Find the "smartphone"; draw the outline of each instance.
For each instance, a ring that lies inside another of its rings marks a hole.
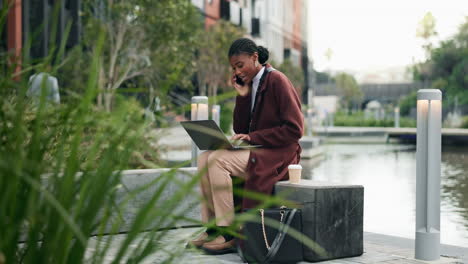
[[[242,80],[243,79],[239,78],[236,74],[236,83],[242,86],[246,85],[245,84]]]

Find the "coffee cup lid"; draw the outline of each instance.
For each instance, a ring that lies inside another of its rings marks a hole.
[[[287,167],[290,169],[302,169],[302,166],[299,164],[292,164]]]

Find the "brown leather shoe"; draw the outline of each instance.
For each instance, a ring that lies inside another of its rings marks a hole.
[[[230,253],[234,253],[237,251],[236,246],[236,240],[234,239],[229,240],[231,241],[226,241],[224,237],[222,236],[218,236],[212,241],[204,243],[201,248],[203,250],[208,254],[213,255],[217,255]]]
[[[196,239],[192,240],[187,243],[187,248],[194,247],[199,248],[205,243],[210,241],[210,239],[209,235],[205,232],[204,232],[200,234]]]

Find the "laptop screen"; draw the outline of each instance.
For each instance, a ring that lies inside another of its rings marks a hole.
[[[195,143],[200,150],[213,150],[227,148],[232,148],[231,144],[217,124],[212,120],[199,120],[195,121],[184,121],[180,122],[181,124]]]

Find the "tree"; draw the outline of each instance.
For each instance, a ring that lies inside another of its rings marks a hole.
[[[333,55],[333,50],[330,48],[326,48],[328,49],[324,52],[326,53],[324,54],[328,62],[329,64]]]
[[[430,54],[432,47],[432,43],[431,38],[436,36],[438,34],[436,30],[435,31],[436,22],[435,18],[432,14],[431,12],[427,12],[423,18],[419,23],[416,34],[416,36],[422,38],[425,42],[426,43],[422,46],[426,52],[426,56],[430,56]]]
[[[411,112],[412,107],[413,108],[416,108],[417,96],[417,92],[415,91],[404,97],[399,101],[400,114],[404,116],[408,116]]]
[[[200,95],[207,95],[211,97],[216,97],[219,87],[228,87],[225,85],[230,79],[230,67],[228,59],[228,51],[232,42],[244,35],[244,31],[227,21],[221,20],[216,24],[207,29],[207,31],[201,33],[200,44],[198,50],[198,56],[196,61],[197,65],[197,76],[198,78]]]
[[[151,64],[148,58],[149,50],[145,42],[147,40],[142,25],[138,23],[136,19],[139,11],[138,1],[108,0],[109,1],[94,1],[86,2],[87,6],[98,15],[87,20],[85,34],[86,44],[91,46],[98,34],[105,34],[107,39],[103,54],[101,60],[99,74],[99,87],[101,92],[98,96],[98,106],[104,106],[107,111],[111,111],[113,96],[117,89],[126,81],[145,74]]]
[[[411,67],[410,67],[413,74],[413,78],[423,81],[428,81],[429,77],[431,64],[430,62],[431,52],[433,48],[432,42],[432,38],[438,34],[435,29],[436,21],[434,17],[431,12],[427,12],[423,18],[419,23],[416,32],[416,36],[423,39],[424,43],[422,46],[425,51],[426,55],[425,62],[417,63]]]
[[[343,104],[346,109],[349,109],[360,100],[362,99],[363,93],[361,89],[353,76],[346,73],[340,73],[335,76],[336,87],[340,90]]]
[[[432,87],[443,90],[447,105],[453,105],[455,101],[455,97],[459,99],[459,103],[464,104],[468,104],[468,16],[465,21],[460,27],[456,35],[452,38],[441,42],[439,47],[432,49],[430,56],[427,61],[416,65],[418,69],[425,69],[424,73],[421,71],[414,75],[415,80],[427,80],[432,82]]]
[[[328,68],[329,66],[328,72],[329,70],[328,74],[329,78],[331,76],[330,68],[331,64],[330,65],[333,54],[333,50],[331,48],[327,48],[327,50],[326,50],[324,55],[326,58],[328,62]],[[328,79],[327,83],[329,84],[331,81],[331,79],[330,78]]]
[[[195,67],[192,62],[194,54],[197,32],[201,27],[200,15],[189,1],[183,0],[161,0],[157,1],[143,0],[107,0],[99,1],[85,0],[84,4],[87,15],[85,22],[85,45],[92,47],[97,34],[105,32],[107,40],[101,60],[100,79],[100,88],[102,92],[98,97],[98,105],[104,104],[105,108],[110,111],[114,94],[116,90],[128,81],[133,80],[141,83],[150,89],[150,98],[154,92],[154,87],[159,87],[161,95],[167,94],[168,90],[177,84],[186,87],[190,86],[190,77]]]
[[[291,59],[287,59],[283,61],[283,63],[277,68],[286,75],[293,84],[296,89],[298,92],[298,94],[302,94],[301,91],[304,85],[304,79],[303,70],[299,67],[293,65]]]
[[[189,0],[140,0],[144,5],[144,10],[139,17],[140,21],[144,26],[150,40],[149,44],[151,48],[150,58],[153,65],[150,73],[146,78],[150,81],[150,85],[156,88],[156,92],[160,97],[164,98],[168,92],[175,87],[190,94],[193,87],[192,82],[192,78],[197,69],[196,58],[196,51],[201,42],[200,37],[200,33],[204,31],[203,23],[203,19],[200,13]]]

